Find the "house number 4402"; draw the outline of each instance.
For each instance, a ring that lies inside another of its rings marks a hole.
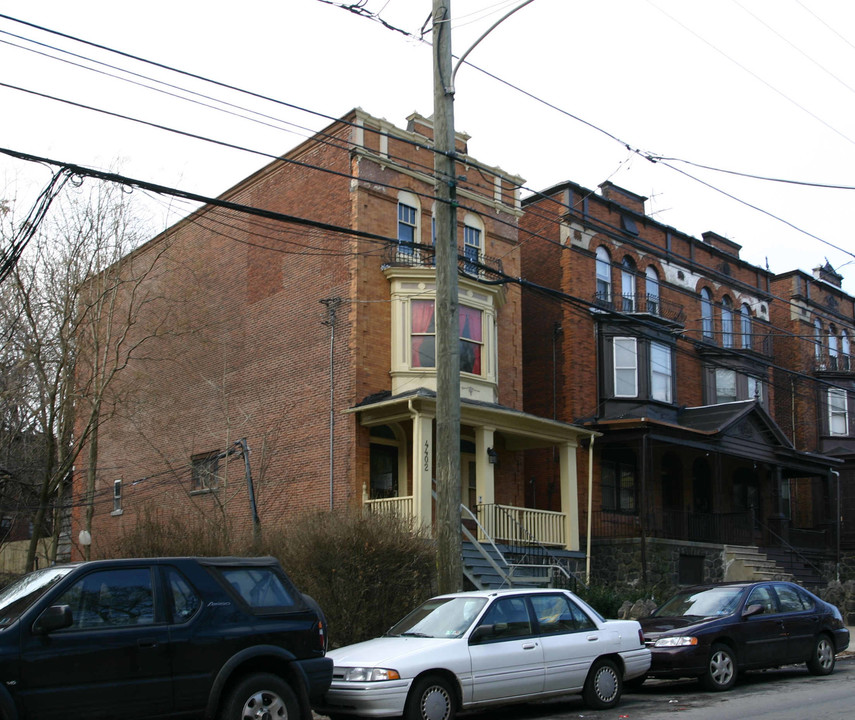
[[[424,444],[424,451],[423,455],[424,463],[423,468],[425,472],[429,471],[430,467],[430,449],[429,442],[426,440]]]

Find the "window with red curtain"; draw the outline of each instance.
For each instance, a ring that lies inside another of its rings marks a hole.
[[[411,367],[415,368],[422,367],[435,367],[435,337],[434,300],[411,300]]]
[[[482,312],[474,308],[460,305],[459,310],[460,344],[460,371],[480,375],[481,371],[482,333]]]

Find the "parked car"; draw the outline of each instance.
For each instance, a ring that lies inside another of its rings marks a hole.
[[[382,637],[331,651],[328,656],[334,661],[333,681],[323,700],[315,709],[336,719],[352,716],[403,717],[407,720],[452,720],[459,710],[581,692],[589,707],[612,708],[620,699],[624,680],[644,675],[650,664],[650,651],[644,647],[640,627],[636,621],[608,621],[571,592],[554,589],[517,589],[455,593],[432,598],[407,615]]]
[[[850,637],[839,610],[801,587],[789,582],[739,582],[698,586],[682,590],[667,601],[648,618],[641,620],[646,644],[652,651],[652,664],[646,676],[658,678],[698,677],[709,690],[724,691],[733,686],[740,671],[804,663],[814,675],[828,675],[835,668],[835,655],[848,647]]]
[[[332,661],[326,658],[326,620],[314,602],[297,590],[274,558],[164,558],[108,560],[50,567],[28,574],[0,592],[0,716],[5,720],[38,720],[49,718],[165,718],[193,716],[222,720],[269,717],[311,719],[311,699],[321,696],[331,681]]]

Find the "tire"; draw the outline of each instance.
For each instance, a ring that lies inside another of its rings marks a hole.
[[[583,698],[588,707],[595,709],[608,709],[614,707],[620,700],[623,687],[622,675],[615,662],[609,659],[601,658],[593,663],[586,679],[583,691]]]
[[[299,703],[291,687],[279,676],[268,673],[256,673],[248,676],[239,682],[229,694],[218,716],[218,720],[252,720],[266,718],[273,720],[298,720],[300,713]]]
[[[736,681],[738,673],[738,669],[733,650],[725,644],[715,644],[712,646],[706,674],[701,678],[702,683],[706,689],[717,692],[726,691],[732,688]]]
[[[827,635],[823,634],[816,639],[813,651],[806,664],[808,669],[811,674],[820,676],[830,674],[834,669],[836,661],[834,645],[831,639]]]
[[[417,680],[413,685],[410,691],[405,708],[404,720],[454,720],[457,710],[455,693],[449,683],[441,677],[436,675],[430,675]]]

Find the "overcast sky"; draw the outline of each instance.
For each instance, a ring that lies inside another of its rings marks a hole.
[[[467,59],[500,80],[465,65],[456,75],[455,127],[471,135],[469,150],[479,160],[526,178],[525,195],[568,179],[593,189],[606,179],[648,198],[647,209],[656,219],[696,237],[710,229],[742,245],[742,259],[777,272],[811,269],[827,260],[845,276],[844,289],[855,295],[855,244],[848,217],[854,190],[805,185],[855,187],[855,3],[849,0],[535,0],[496,28]],[[98,168],[117,168],[122,174],[206,195],[217,195],[269,161],[263,154],[280,155],[329,122],[324,117],[221,89],[0,17],[0,147]],[[355,106],[404,127],[409,113],[432,114],[431,54],[428,44],[320,0],[166,1],[131,3],[112,0],[0,0],[0,13],[329,116],[339,117]],[[452,0],[453,48],[458,55],[521,0]],[[0,196],[29,203],[51,174],[44,167],[0,157]],[[363,12],[377,12],[386,23],[418,37],[431,9],[431,0],[365,0]],[[187,89],[228,102],[232,113],[259,112],[254,122],[197,104],[142,87],[154,85],[147,77],[175,85],[168,92],[185,97]],[[7,87],[9,85],[257,151],[231,149]],[[140,74],[133,77],[101,65],[93,73],[93,59]],[[784,183],[744,178],[734,172],[796,182]],[[678,159],[653,164],[645,155]]]

